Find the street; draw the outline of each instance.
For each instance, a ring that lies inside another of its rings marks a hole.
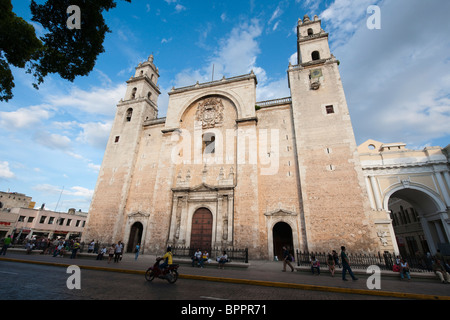
[[[48,266],[0,261],[0,274],[1,280],[0,295],[2,299],[15,300],[204,300],[216,301],[237,300],[253,300],[259,302],[273,300],[285,301],[292,300],[387,300],[383,297],[312,291],[284,288],[266,287],[249,285],[180,279],[174,284],[170,284],[166,281],[161,279],[155,279],[151,282],[147,282],[143,275],[80,269],[80,289],[69,289],[67,283],[73,273],[67,273],[67,269],[63,267]]]

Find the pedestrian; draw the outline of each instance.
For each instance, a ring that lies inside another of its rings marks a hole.
[[[1,250],[1,254],[4,255],[6,255],[6,252],[9,247],[11,244],[11,235],[8,235],[3,241],[3,246]]]
[[[335,260],[332,254],[329,253],[327,257],[327,264],[332,277],[334,277],[335,269],[335,264],[336,266]]]
[[[320,263],[318,259],[316,258],[314,254],[312,254],[310,260],[311,267],[311,271],[313,275],[315,274],[315,270],[317,270],[317,275],[320,275]]]
[[[337,252],[335,251],[337,250],[332,250],[332,255],[334,259],[335,263],[335,265],[337,265],[340,269],[341,267],[341,266],[339,262],[339,257]]]
[[[61,254],[61,250],[63,249],[63,243],[62,241],[58,241],[57,245],[56,245],[53,255],[53,257],[59,256],[57,255]]]
[[[75,239],[75,240],[72,247],[72,253],[70,257],[70,259],[75,259],[77,255],[77,253],[80,247],[80,244],[78,240],[79,239]]]
[[[115,244],[112,244],[110,248],[108,250],[108,264],[110,263],[113,258],[115,254]]]
[[[120,240],[115,246],[114,261],[114,262],[118,263],[121,257],[122,249]]]
[[[342,269],[342,280],[344,281],[348,281],[346,278],[346,272],[348,271],[353,280],[358,280],[354,275],[350,266],[350,263],[347,255],[345,251],[346,250],[345,246],[341,246],[341,258],[343,271]]]
[[[442,265],[440,260],[435,260],[435,262],[433,265],[433,270],[434,272],[438,277],[442,283],[450,283],[450,275],[445,269]]]
[[[286,272],[286,265],[289,265],[291,269],[291,272],[295,271],[294,270],[294,268],[291,263],[292,259],[291,255],[285,246],[282,247],[283,251],[283,272]]]
[[[88,253],[93,253],[95,245],[95,241],[93,239],[88,246]]]
[[[103,260],[103,257],[106,252],[107,252],[107,250],[105,246],[102,247],[104,248],[100,249],[100,251],[98,253],[96,260]]]
[[[440,249],[437,249],[437,251],[434,257],[434,260],[440,260],[441,264],[447,272],[450,272],[450,267],[446,258],[441,254]]]
[[[400,265],[399,263],[400,269],[400,276],[402,281],[404,279],[404,275],[406,275],[409,281],[411,280],[410,273],[410,268],[408,263],[405,259],[401,258],[400,261]]]
[[[118,242],[118,243],[120,247],[119,261],[121,261],[123,256],[124,250],[124,243],[121,241]]]
[[[137,243],[136,247],[135,248],[135,260],[137,260],[139,255],[140,249],[140,243]]]
[[[220,269],[224,269],[224,266],[227,261],[228,263],[228,258],[226,252],[227,251],[223,251],[223,252],[222,256],[218,257],[218,264],[219,264],[218,268]]]
[[[25,247],[27,254],[31,254],[32,251],[35,245],[34,244],[32,241],[28,240],[26,245]]]
[[[201,268],[205,267],[204,266],[204,262],[208,261],[209,257],[209,255],[207,251],[205,250],[202,254],[200,261],[200,263],[199,263]]]
[[[194,267],[197,262],[198,267],[199,265],[202,254],[201,250],[199,249],[198,248],[196,252],[195,252],[193,257],[192,258],[192,267]]]

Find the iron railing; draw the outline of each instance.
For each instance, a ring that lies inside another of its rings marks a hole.
[[[230,248],[218,247],[207,250],[210,259],[215,260],[222,255],[224,250],[226,252],[229,262],[241,262],[248,263],[248,248],[242,249],[235,248],[231,247]],[[180,246],[172,247],[172,252],[174,257],[191,259],[194,255],[197,249],[198,248],[184,247]]]
[[[378,266],[382,270],[392,270],[394,265],[400,257],[394,254],[389,252],[379,253],[377,254],[347,254],[349,260],[352,267],[355,268],[367,269],[369,266],[374,265]],[[432,272],[432,258],[425,256],[402,256],[401,257],[402,258],[408,262],[411,271],[416,272]],[[321,266],[327,268],[328,253],[320,252],[302,252],[297,250],[296,255],[296,261],[298,266],[310,266],[311,264],[310,259],[313,254],[319,261]],[[338,254],[339,258],[339,265],[342,266],[342,262],[340,258],[340,254]]]

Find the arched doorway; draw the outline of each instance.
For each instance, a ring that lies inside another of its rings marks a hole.
[[[211,250],[213,217],[211,211],[206,208],[198,208],[194,214],[192,220],[191,238],[190,245],[191,249]]]
[[[142,223],[138,222],[135,222],[132,226],[130,230],[130,234],[129,239],[127,246],[127,252],[134,252],[134,250],[135,246],[139,243],[141,243],[141,240],[143,232],[143,227]]]
[[[294,254],[293,249],[293,241],[292,230],[288,223],[282,222],[278,222],[273,228],[273,249],[274,255],[281,259],[283,255],[282,247],[285,246],[290,250],[292,254]]]
[[[403,188],[405,187],[391,191],[388,195],[387,204],[391,219],[399,252],[401,255],[414,255],[418,252],[422,254],[429,252],[434,254],[438,248],[448,247],[449,241],[449,235],[443,220],[443,214],[445,214],[445,207],[439,199],[429,191],[420,189],[416,187]]]

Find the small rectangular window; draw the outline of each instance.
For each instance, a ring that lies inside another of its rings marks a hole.
[[[326,113],[328,114],[332,114],[334,113],[334,109],[333,105],[328,105],[330,106],[326,106]]]
[[[119,142],[119,138],[121,137],[117,136],[115,138],[115,143]]]

